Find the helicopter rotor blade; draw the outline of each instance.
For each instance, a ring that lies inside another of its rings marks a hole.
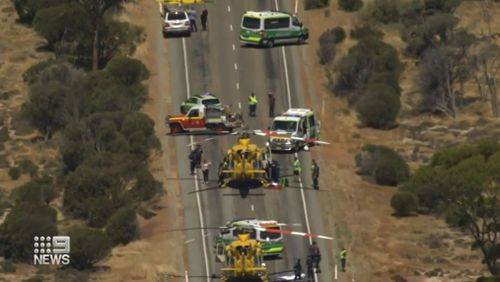
[[[208,138],[202,139],[201,141],[193,142],[186,145],[187,147],[191,147],[189,146],[200,144],[204,142],[210,141],[216,139],[216,137],[210,137]]]
[[[266,228],[259,226],[255,226],[253,227],[257,230],[264,231],[270,233],[274,233],[286,235],[292,235],[306,237],[322,239],[329,240],[333,240],[333,237],[322,235],[311,233],[301,232],[286,230],[279,230],[270,228]]]

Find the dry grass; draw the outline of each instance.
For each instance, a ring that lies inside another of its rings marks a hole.
[[[313,83],[314,94],[307,98],[309,106],[321,113],[322,129],[322,138],[332,141],[332,145],[319,148],[317,152],[313,152],[322,169],[321,186],[331,191],[321,198],[325,224],[335,227],[337,241],[333,243],[332,257],[336,257],[340,246],[345,246],[350,254],[347,273],[340,276],[340,281],[391,281],[392,276],[399,275],[411,281],[473,281],[475,277],[487,272],[481,261],[481,253],[470,250],[470,239],[467,235],[449,228],[442,219],[423,215],[401,219],[394,218],[389,203],[395,189],[373,185],[362,181],[355,173],[353,158],[363,144],[369,143],[386,145],[394,148],[408,161],[412,170],[427,161],[436,149],[455,143],[471,141],[484,136],[500,136],[499,122],[488,121],[489,112],[488,105],[475,102],[468,105],[457,120],[427,116],[415,116],[413,108],[418,102],[414,82],[417,69],[415,60],[399,55],[406,68],[400,79],[403,108],[399,127],[388,131],[382,131],[359,127],[356,115],[345,110],[345,102],[331,94],[327,89],[324,69],[318,62],[316,51],[318,47],[318,38],[324,30],[340,25],[348,32],[356,25],[362,23],[366,17],[364,9],[357,13],[346,13],[338,10],[333,2],[329,10],[308,11],[302,15],[305,25],[310,28],[311,36],[305,56],[309,83]],[[461,25],[478,34],[485,31],[485,23],[481,21],[481,14],[477,2],[467,2],[457,9],[456,14],[461,20]],[[397,25],[379,26],[384,33],[384,41],[392,45],[401,53],[406,48]],[[336,61],[340,59],[355,42],[349,39],[337,46]],[[471,83],[465,85],[466,97],[477,97],[475,85]],[[491,24],[500,30],[500,18],[496,17]],[[491,11],[492,15],[500,14],[500,4]],[[442,130],[434,126],[442,125]]]

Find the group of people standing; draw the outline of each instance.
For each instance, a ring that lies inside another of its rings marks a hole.
[[[258,101],[256,96],[254,92],[252,92],[249,97],[248,101],[249,111],[249,117],[256,117],[256,113]],[[267,96],[268,96],[269,117],[271,117],[271,118],[275,116],[275,110],[276,98],[273,92],[269,91]]]
[[[187,10],[187,13],[190,21],[191,29],[194,32],[198,31],[197,24],[197,19],[198,15],[195,9],[191,7]],[[208,11],[205,7],[202,11],[200,18],[201,20],[202,28],[203,30],[207,30],[208,12]]]
[[[315,241],[313,241],[308,250],[308,256],[306,262],[306,281],[314,281],[314,273],[321,273],[320,265],[321,259],[321,254],[320,250]],[[302,280],[302,268],[301,261],[299,258],[293,268],[294,272],[294,280]],[[346,266],[347,251],[342,247],[339,255],[339,259],[341,271],[345,272]]]

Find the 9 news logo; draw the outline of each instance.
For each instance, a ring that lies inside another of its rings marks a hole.
[[[34,265],[68,265],[70,262],[70,236],[52,236],[54,237],[46,236],[34,236]]]

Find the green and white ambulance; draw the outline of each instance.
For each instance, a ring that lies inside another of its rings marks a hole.
[[[280,255],[284,251],[283,236],[280,232],[281,231],[281,227],[277,221],[273,220],[245,219],[238,219],[226,223],[226,225],[220,228],[220,234],[215,239],[215,243],[214,247],[218,260],[222,262],[224,255],[224,248],[232,242],[237,239],[238,234],[242,232],[250,234],[250,238],[257,240],[261,243],[262,249],[262,255],[266,257],[275,257]]]
[[[242,15],[240,30],[240,42],[243,44],[268,46],[268,48],[272,48],[275,43],[294,43],[303,44],[308,38],[309,34],[308,29],[303,26],[296,16],[284,12],[268,11],[248,11]]]

